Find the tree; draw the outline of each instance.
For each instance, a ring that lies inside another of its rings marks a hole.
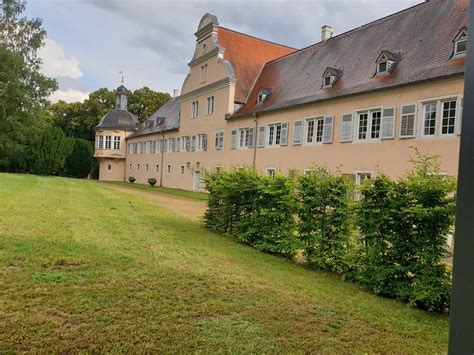
[[[38,135],[33,138],[29,147],[28,168],[31,173],[39,175],[55,175],[62,171],[67,158],[71,153],[74,143],[73,139],[66,137],[62,130],[58,128],[47,127]]]
[[[91,173],[93,166],[94,156],[94,152],[93,145],[89,141],[79,138],[73,138],[73,147],[71,153],[67,158],[65,162],[65,171],[66,175],[70,177],[81,178],[85,178]]]
[[[129,107],[129,111],[135,115],[142,122],[150,116],[159,108],[172,98],[168,93],[156,92],[152,90],[147,87],[143,87],[134,91],[130,93],[128,101]]]
[[[47,98],[57,87],[56,81],[45,76],[39,72],[41,61],[37,55],[38,49],[42,46],[46,33],[42,27],[42,21],[38,19],[29,19],[21,16],[25,8],[25,2],[17,0],[3,0],[0,4],[0,170],[17,171],[26,169],[27,152],[30,139],[39,133],[45,123],[38,119],[42,110],[48,102]]]

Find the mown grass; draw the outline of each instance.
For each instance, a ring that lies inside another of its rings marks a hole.
[[[149,185],[143,184],[124,182],[112,181],[114,182],[99,182],[105,184],[111,184],[121,186],[125,186],[129,188],[133,188],[155,192],[162,193],[194,199],[196,200],[207,201],[208,195],[204,193],[183,190],[177,189],[173,189],[164,187],[154,186],[153,187]]]
[[[316,272],[280,258],[266,255],[207,230],[199,224],[177,216],[140,198],[117,192],[92,182],[61,178],[0,174],[0,352],[108,352],[158,352],[311,353],[442,353],[446,351],[448,322],[445,315],[429,314],[394,301],[378,297],[356,286],[344,282],[330,274]]]

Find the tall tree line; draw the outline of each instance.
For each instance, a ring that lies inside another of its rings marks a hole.
[[[44,175],[63,175],[77,177],[87,177],[97,164],[93,157],[94,128],[103,116],[115,106],[115,91],[103,88],[91,93],[83,103],[67,103],[63,101],[52,104],[47,99],[58,87],[56,80],[45,76],[39,71],[42,63],[37,51],[43,46],[46,35],[42,20],[37,18],[31,19],[23,16],[27,2],[20,0],[1,0],[0,7],[0,171],[19,172],[26,172]],[[145,87],[129,93],[129,111],[135,114],[140,121],[144,120],[162,105],[171,98],[169,94],[157,92]]]

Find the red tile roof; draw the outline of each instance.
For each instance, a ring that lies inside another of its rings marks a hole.
[[[288,55],[265,64],[256,81],[245,105],[234,117],[253,113],[280,109],[292,106],[399,86],[454,75],[462,75],[464,71],[464,58],[453,58],[453,39],[463,26],[467,26],[468,16],[468,0],[431,0],[386,17]],[[374,77],[376,59],[384,49],[396,53],[400,52],[401,61],[390,76]],[[344,73],[333,88],[326,89],[322,88],[322,76],[327,67],[344,68]],[[271,88],[271,94],[263,104],[256,104],[259,88]]]
[[[234,75],[237,80],[235,96],[235,101],[244,103],[263,65],[268,62],[288,54],[294,52],[296,49],[240,33],[223,27],[219,27],[217,36],[220,47],[225,48],[224,55],[224,59],[230,62],[234,71]]]

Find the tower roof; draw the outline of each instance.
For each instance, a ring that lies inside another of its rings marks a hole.
[[[114,109],[103,116],[99,123],[96,127],[96,129],[105,129],[103,128],[111,129],[115,129],[129,131],[135,131],[138,123],[138,119],[131,113],[125,110],[118,109]]]

